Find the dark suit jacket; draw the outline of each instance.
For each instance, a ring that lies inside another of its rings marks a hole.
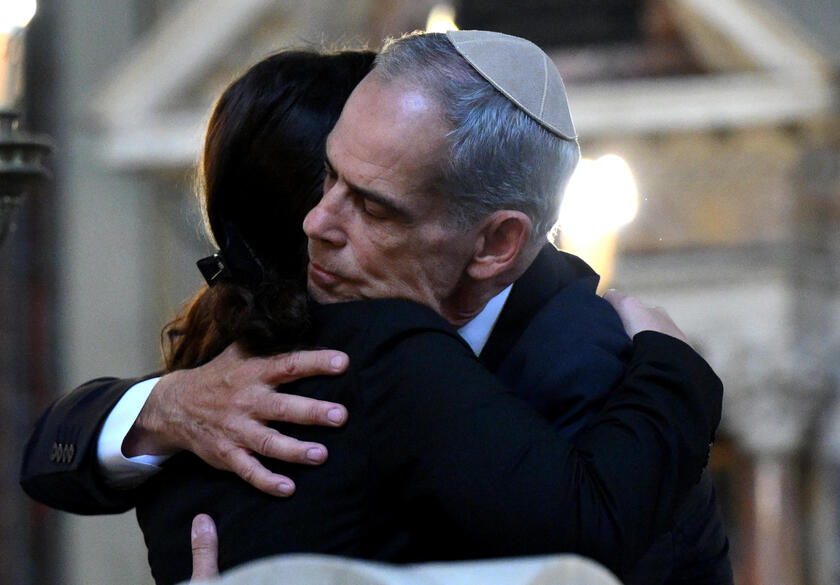
[[[124,512],[134,507],[137,499],[137,492],[109,489],[102,480],[98,469],[97,450],[97,438],[107,416],[126,391],[144,378],[130,379],[99,378],[90,381],[61,397],[48,408],[35,424],[24,451],[20,481],[24,491],[34,499],[51,507],[78,514],[103,514]]]
[[[615,314],[608,305],[593,294],[597,277],[581,260],[545,250],[514,288],[482,356],[482,361],[516,389],[527,400],[554,420],[556,427],[569,436],[578,431],[602,405],[608,389],[622,372],[629,343]],[[23,485],[32,496],[51,505],[81,513],[100,513],[126,510],[136,502],[137,492],[120,492],[106,489],[98,480],[95,471],[95,437],[104,417],[123,392],[138,380],[96,380],[58,401],[41,419],[27,448],[23,473]],[[53,443],[76,446],[74,457],[48,457],[55,449]]]
[[[616,313],[608,303],[595,294],[599,278],[589,266],[578,258],[546,246],[526,273],[515,284],[480,360],[505,384],[545,416],[568,438],[574,437],[599,411],[610,390],[619,384],[629,355],[630,344]],[[701,480],[681,503],[675,515],[674,528],[659,538],[624,581],[629,585],[681,584],[726,585],[733,583],[728,541],[709,474],[705,471]]]
[[[272,469],[292,476],[298,484],[297,494],[285,501],[259,492],[234,475],[211,468],[192,455],[182,454],[145,485],[137,514],[146,539],[152,571],[159,583],[172,583],[189,576],[191,560],[188,543],[191,518],[199,512],[209,513],[219,525],[222,570],[269,554],[309,551],[396,562],[460,559],[570,551],[590,556],[624,576],[657,534],[668,527],[678,496],[685,493],[701,474],[718,407],[707,403],[707,393],[719,384],[710,369],[685,343],[651,332],[638,336],[627,379],[605,402],[599,416],[578,435],[574,446],[524,402],[514,396],[477,362],[468,347],[439,316],[427,308],[406,301],[384,300],[328,305],[316,313],[318,344],[342,349],[352,357],[350,371],[338,378],[313,378],[297,384],[296,393],[346,404],[352,415],[344,429],[302,428],[302,439],[327,443],[331,457],[322,468],[302,468],[267,460]]]

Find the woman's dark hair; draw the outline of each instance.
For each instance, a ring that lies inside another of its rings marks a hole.
[[[163,329],[165,370],[195,367],[209,361],[235,340],[253,355],[267,355],[306,343],[309,322],[305,284],[306,238],[301,226],[305,216],[321,197],[324,174],[325,141],[352,90],[370,70],[375,53],[366,51],[348,51],[326,54],[309,51],[283,51],[260,61],[234,82],[221,95],[210,118],[204,148],[201,175],[203,186],[201,197],[208,227],[218,247],[222,248],[229,237],[242,238],[262,266],[263,274],[259,281],[232,278],[201,289],[176,318]]]

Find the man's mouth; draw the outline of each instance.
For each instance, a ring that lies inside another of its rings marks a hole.
[[[320,265],[315,262],[310,260],[308,271],[308,278],[311,284],[312,284],[319,288],[330,288],[336,285],[340,279],[336,274],[330,272]]]

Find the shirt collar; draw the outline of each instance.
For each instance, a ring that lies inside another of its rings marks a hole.
[[[477,357],[481,353],[489,337],[503,307],[511,291],[513,285],[511,284],[495,296],[485,305],[484,309],[470,321],[458,330],[458,332],[471,348]]]

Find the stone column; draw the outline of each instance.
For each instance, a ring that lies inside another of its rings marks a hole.
[[[737,471],[741,479],[736,491],[737,525],[735,529],[739,544],[734,567],[739,581],[745,585],[803,585],[809,583],[805,547],[810,522],[804,502],[808,487],[803,481],[807,449],[818,415],[831,398],[827,377],[816,371],[778,363],[767,357],[743,360],[740,375],[731,377],[746,382],[729,394],[725,405],[728,422],[745,457],[743,467]],[[749,372],[751,363],[764,370]]]
[[[834,585],[840,580],[840,456],[840,303],[840,123],[821,119],[811,131],[811,145],[802,155],[794,179],[796,234],[795,260],[791,273],[797,292],[794,304],[799,351],[803,358],[827,380],[830,403],[819,415],[810,450],[810,481],[805,514],[809,521],[805,536],[807,545],[806,565],[809,583],[816,585]]]
[[[741,563],[736,569],[744,585],[760,585],[771,583],[778,585],[799,585],[804,583],[802,548],[800,536],[803,530],[803,519],[798,504],[800,497],[796,455],[788,453],[755,453],[750,458],[749,468],[743,471],[746,480],[739,495],[739,529],[743,545]]]

